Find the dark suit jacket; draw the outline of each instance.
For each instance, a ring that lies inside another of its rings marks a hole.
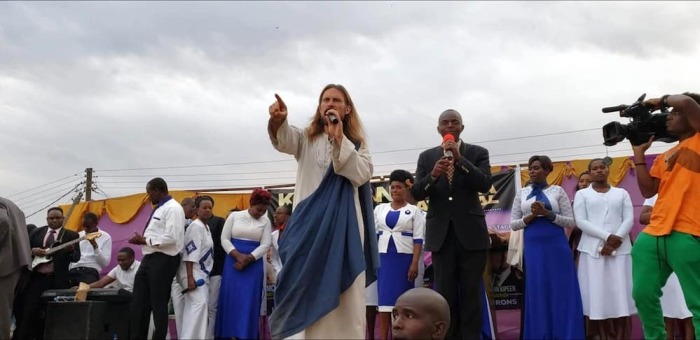
[[[210,276],[222,275],[223,269],[223,265],[225,260],[226,254],[221,244],[221,236],[225,222],[224,218],[212,215],[208,223],[212,237],[214,246],[213,245],[214,260],[213,267]]]
[[[80,257],[80,252],[79,243],[76,243],[72,252],[67,249],[64,249],[52,255],[52,259],[54,264],[54,280],[53,289],[63,289],[70,288],[70,285],[68,269],[70,263],[79,261]],[[43,248],[43,242],[48,230],[48,225],[35,229],[30,236],[30,244],[31,248]],[[63,228],[62,231],[56,238],[57,242],[60,239],[64,243],[74,240],[79,238],[79,234],[73,231]],[[61,234],[63,234],[61,239]]]
[[[445,173],[436,179],[432,178],[431,173],[435,164],[444,154],[441,146],[426,150],[420,154],[417,165],[415,185],[411,189],[412,196],[418,201],[428,199],[428,209],[426,217],[426,228],[425,249],[429,251],[439,251],[444,243],[448,230],[451,221],[459,241],[466,250],[485,250],[489,248],[489,238],[483,210],[479,198],[479,192],[484,193],[488,192],[492,185],[488,151],[482,147],[461,142],[460,149],[461,157],[456,160],[452,186],[449,184]]]

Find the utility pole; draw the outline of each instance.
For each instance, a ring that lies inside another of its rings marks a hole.
[[[91,168],[86,168],[86,172],[85,193],[85,201],[91,201],[91,197],[93,182],[93,169]]]

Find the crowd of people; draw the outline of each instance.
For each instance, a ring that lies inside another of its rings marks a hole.
[[[0,199],[0,296],[0,338],[10,338],[12,315],[16,321],[13,339],[43,338],[38,306],[41,295],[45,290],[67,288],[86,282],[92,289],[113,286],[134,292],[129,328],[132,339],[166,339],[170,302],[174,311],[179,339],[260,339],[260,316],[267,314],[266,284],[276,285],[268,329],[272,338],[374,338],[373,329],[368,329],[368,296],[376,296],[380,339],[482,339],[484,272],[491,243],[479,195],[492,189],[489,155],[485,148],[466,143],[460,137],[465,127],[460,113],[450,109],[439,114],[437,130],[444,143],[419,154],[415,175],[400,169],[389,174],[391,203],[375,204],[369,182],[374,168],[358,111],[344,86],[331,84],[322,89],[315,115],[305,129],[287,123],[288,108],[279,95],[269,108],[268,136],[275,150],[294,156],[298,165],[293,207],[281,206],[270,215],[271,194],[262,188],[252,191],[248,209],[230,211],[226,218],[213,215],[214,200],[205,194],[175,202],[164,179],[154,177],[145,187],[153,209],[142,232],[136,232],[128,241],[145,255],[138,262],[130,246],[117,251],[118,264],[104,278],[99,275],[112,260],[112,238],[98,226],[99,217],[91,212],[82,215],[82,232],[65,229],[62,208],[49,208],[46,226],[29,231],[22,212],[10,200]],[[637,179],[643,196],[656,199],[647,202],[639,220],[647,226],[633,243],[629,235],[635,218],[629,192],[610,185],[608,162],[595,158],[581,175],[573,201],[561,187],[547,181],[554,165],[548,156],[538,155],[528,159],[529,182],[515,194],[510,226],[519,239],[516,261],[525,278],[521,338],[574,339],[628,339],[631,335],[631,315],[639,314],[647,339],[664,339],[673,332],[677,318],[687,338],[700,337],[700,215],[694,205],[700,197],[700,96],[684,93],[645,101],[647,107],[674,107],[668,118],[668,132],[680,139],[679,144],[657,158],[649,171],[644,154],[654,139],[633,148]],[[435,289],[419,288],[424,252],[431,252]],[[56,243],[69,244],[54,253],[47,252]],[[427,212],[421,211],[414,202],[426,200]],[[32,264],[32,259],[45,259],[51,253],[51,261]]]

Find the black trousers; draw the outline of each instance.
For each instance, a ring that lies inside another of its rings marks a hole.
[[[482,310],[483,274],[489,250],[465,250],[454,232],[454,227],[450,225],[447,236],[440,250],[432,253],[432,257],[434,272],[435,288],[447,301],[450,308],[451,323],[446,339],[480,339],[482,328]]]
[[[21,295],[17,298],[21,300],[18,310],[15,311],[16,321],[16,327],[12,339],[22,340],[27,339],[43,339],[45,322],[44,317],[41,313],[40,302],[41,296],[44,291],[54,288],[54,274],[47,275],[36,272],[31,272],[27,285]]]
[[[160,252],[156,252],[143,257],[141,264],[136,274],[134,284],[130,335],[132,339],[147,339],[151,312],[153,316],[155,329],[152,338],[157,340],[166,338],[168,324],[168,304],[171,292],[171,284],[180,264],[180,255],[170,256]]]
[[[89,284],[99,281],[99,273],[96,269],[88,267],[77,267],[69,271],[69,275],[71,284],[71,286],[78,286],[80,282],[83,282]]]

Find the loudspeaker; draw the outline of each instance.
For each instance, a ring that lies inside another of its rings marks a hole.
[[[107,309],[108,303],[100,301],[87,301],[83,302],[49,302],[47,306],[45,331],[44,336],[45,340],[62,339],[104,339],[106,336],[106,329],[105,316]]]

